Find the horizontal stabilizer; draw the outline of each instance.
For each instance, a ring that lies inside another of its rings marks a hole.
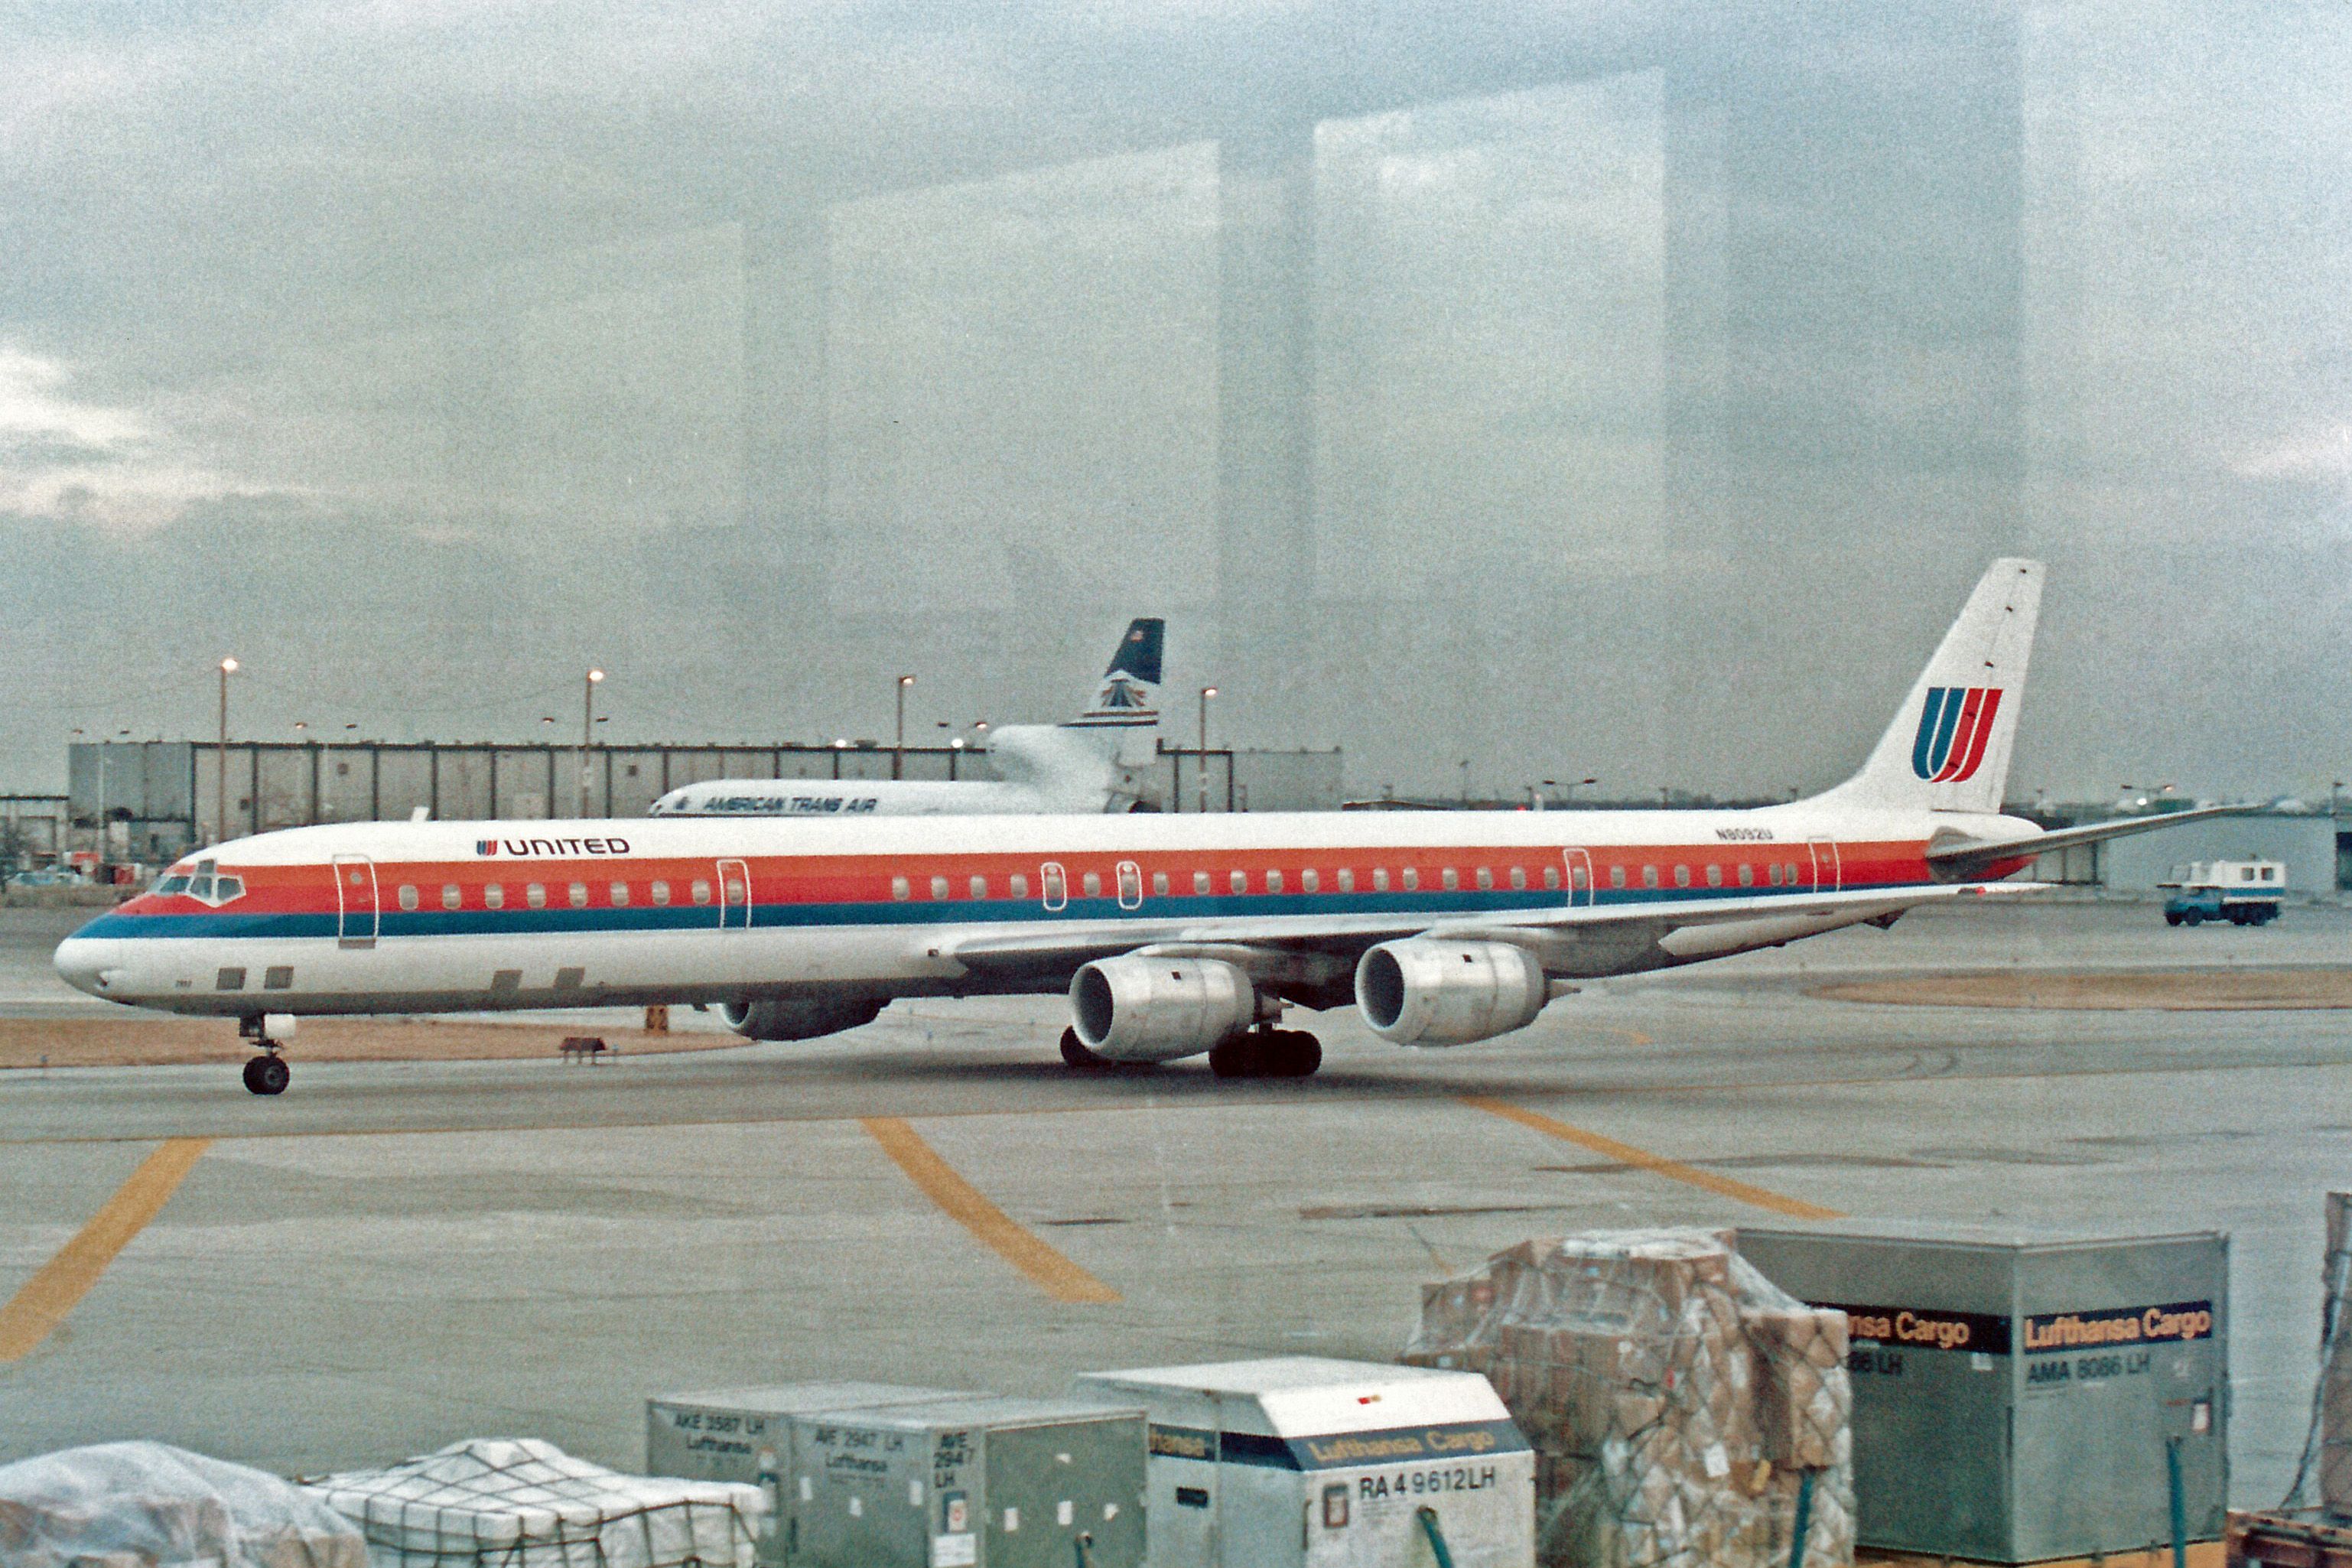
[[[1963,881],[1983,874],[1989,867],[2021,855],[2036,856],[2078,846],[2096,843],[2204,819],[2249,814],[2268,809],[2264,803],[2241,803],[2126,818],[2044,832],[2030,837],[1989,842],[1968,837],[1949,829],[1940,830],[1926,855],[1938,875]]]

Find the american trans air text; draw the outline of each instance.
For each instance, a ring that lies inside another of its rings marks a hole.
[[[705,1005],[750,1039],[803,1041],[857,1028],[896,999],[1062,993],[1070,1005],[1059,1053],[1074,1070],[1204,1057],[1219,1077],[1298,1077],[1320,1066],[1320,1043],[1284,1016],[1353,1005],[1370,1032],[1401,1047],[1449,1047],[1523,1030],[1580,980],[1693,963],[1865,924],[1890,929],[1908,909],[2033,889],[2011,879],[2050,850],[2193,820],[2196,811],[2051,830],[2000,811],[2042,583],[2038,563],[2004,559],[1988,570],[1859,772],[1822,795],[1748,811],[1132,814],[932,816],[849,809],[780,816],[667,815],[624,823],[353,823],[289,829],[222,844],[173,868],[145,894],[98,917],[58,948],[58,972],[77,988],[117,1003],[235,1019],[262,1054],[248,1064],[247,1087],[272,1095],[287,1085],[283,1047],[299,1015]],[[1110,674],[1146,684],[1159,677],[1156,626],[1139,621]],[[1118,731],[1045,727],[1035,736],[1109,762]],[[730,785],[729,794],[865,797],[892,785]],[[2107,1332],[2057,1322],[2053,1336]]]

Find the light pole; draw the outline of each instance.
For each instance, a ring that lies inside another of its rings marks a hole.
[[[226,657],[219,661],[218,727],[216,754],[216,814],[215,843],[218,844],[226,839],[226,755],[228,720],[228,679],[240,668],[235,657]]]
[[[593,700],[596,688],[604,678],[604,671],[598,668],[592,668],[586,671],[583,686],[583,728],[579,757],[578,802],[577,816],[584,819],[590,816],[591,782],[591,751],[594,721]]]
[[[1219,695],[1218,688],[1206,685],[1200,690],[1197,768],[1198,810],[1202,815],[1208,812],[1208,709],[1210,700]]]
[[[895,780],[903,777],[903,757],[906,703],[908,689],[916,681],[913,674],[903,674],[896,679],[896,728],[891,777]]]

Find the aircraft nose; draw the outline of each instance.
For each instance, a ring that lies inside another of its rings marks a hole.
[[[53,961],[57,973],[66,983],[85,993],[103,997],[108,995],[113,976],[117,944],[111,941],[74,936],[65,939],[56,950]]]

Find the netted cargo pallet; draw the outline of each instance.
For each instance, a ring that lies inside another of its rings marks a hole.
[[[767,1498],[753,1485],[629,1476],[569,1456],[551,1444],[531,1440],[473,1440],[386,1469],[341,1474],[310,1484],[308,1490],[356,1525],[366,1539],[372,1568],[752,1568]]]
[[[1805,1568],[1841,1568],[1854,1557],[1849,1390],[1844,1314],[1811,1309],[1773,1286],[1717,1235],[1694,1231],[1600,1232],[1520,1246],[1496,1255],[1478,1272],[1425,1288],[1422,1319],[1403,1359],[1415,1364],[1476,1371],[1487,1375],[1538,1453],[1538,1560],[1550,1568],[1787,1568],[1803,1517]]]

